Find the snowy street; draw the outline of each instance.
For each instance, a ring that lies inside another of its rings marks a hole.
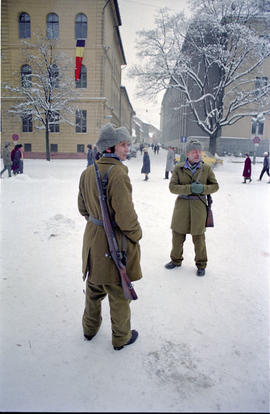
[[[167,151],[163,150],[156,156],[150,148],[151,172],[146,183],[141,173],[142,155],[138,152],[137,157],[126,161],[133,189],[133,200],[143,232],[141,243],[143,279],[133,284],[139,299],[131,304],[132,327],[140,332],[136,343],[117,352],[112,349],[108,299],[103,300],[103,320],[99,333],[91,342],[84,341],[81,322],[84,305],[84,283],[81,276],[81,253],[85,219],[78,213],[77,200],[79,179],[87,160],[24,160],[24,174],[8,178],[6,171],[1,180],[1,358],[0,411],[80,412],[269,412],[269,351],[270,187],[266,173],[261,182],[257,182],[262,166],[262,157],[252,168],[252,183],[242,184],[243,158],[223,157],[223,164],[213,169],[220,187],[213,195],[213,210],[215,227],[206,230],[208,264],[205,277],[197,277],[192,239],[188,234],[184,247],[184,260],[181,268],[166,270],[163,265],[170,260],[171,238],[170,222],[176,197],[168,189],[169,180],[163,180]]]

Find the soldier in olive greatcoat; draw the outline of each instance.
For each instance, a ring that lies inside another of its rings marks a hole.
[[[212,169],[201,160],[201,145],[198,140],[192,139],[187,143],[186,150],[186,154],[187,158],[185,162],[181,162],[175,166],[170,182],[169,188],[172,193],[178,195],[176,200],[171,224],[172,234],[172,248],[170,256],[171,261],[164,266],[168,269],[172,269],[181,266],[183,258],[183,246],[186,238],[186,234],[191,234],[195,250],[195,261],[197,268],[197,276],[204,276],[207,263],[207,254],[205,240],[205,228],[207,212],[206,205],[206,195],[216,192],[219,187]]]
[[[83,241],[82,264],[83,279],[86,280],[86,300],[82,323],[84,335],[87,340],[91,340],[97,333],[101,324],[101,302],[108,293],[112,328],[112,343],[115,350],[121,349],[126,345],[133,343],[137,338],[139,332],[130,329],[130,301],[125,298],[123,292],[118,271],[113,261],[110,257],[106,236],[102,222],[102,216],[96,182],[94,166],[92,165],[83,172],[80,179],[78,201],[78,209],[87,221]],[[110,215],[116,225],[114,229],[118,245],[120,250],[126,250],[126,269],[130,280],[135,281],[142,277],[140,262],[140,250],[139,241],[143,235],[132,200],[132,189],[128,173],[128,168],[122,163],[126,158],[129,149],[128,145],[130,138],[128,131],[125,127],[116,128],[111,124],[107,124],[101,128],[99,138],[96,144],[97,149],[104,155],[96,162],[102,178],[110,168],[108,176],[107,193],[107,202]]]

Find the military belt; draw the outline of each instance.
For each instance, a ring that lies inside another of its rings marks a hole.
[[[201,196],[197,195],[179,195],[178,198],[189,200],[201,199],[203,199],[201,198],[206,199],[206,196],[204,195]]]
[[[90,215],[89,214],[88,221],[89,221],[97,225],[102,226],[103,226],[103,220],[101,220],[97,219]]]

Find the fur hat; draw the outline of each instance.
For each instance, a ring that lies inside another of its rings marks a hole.
[[[201,150],[201,143],[196,139],[192,139],[188,141],[186,145],[186,152],[190,152],[192,150]]]
[[[101,152],[105,151],[108,148],[112,147],[117,144],[117,143],[126,141],[130,142],[130,136],[128,131],[127,128],[123,127],[116,128],[110,123],[107,124],[101,127],[99,137],[97,142],[96,143],[97,149]]]

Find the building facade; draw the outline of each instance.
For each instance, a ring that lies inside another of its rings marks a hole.
[[[185,150],[185,143],[189,138],[194,137],[198,138],[202,143],[204,151],[209,148],[209,135],[199,127],[192,112],[189,107],[182,106],[185,102],[184,94],[175,88],[170,88],[166,90],[163,98],[161,108],[161,143],[166,146],[170,145],[178,148],[181,152]],[[269,150],[270,142],[270,115],[265,115],[263,119],[255,119],[251,117],[245,117],[241,119],[235,124],[226,126],[221,129],[217,138],[217,153],[221,155],[225,153],[238,154],[247,152],[260,155]],[[260,3],[260,12],[250,23],[261,35],[270,38],[270,2],[266,2],[262,0]],[[255,83],[262,84],[269,83],[270,75],[270,59],[268,58],[259,69],[248,75],[255,79]],[[256,107],[247,107],[247,110],[257,112],[258,116],[263,108],[263,104],[259,103]],[[210,87],[214,87],[215,79],[215,74],[212,75],[213,83]],[[259,139],[259,143],[255,145],[254,140],[255,136]],[[218,71],[217,70],[216,79],[218,83]]]
[[[73,62],[70,67],[70,77],[74,79],[70,86],[71,92],[76,92],[76,99],[75,103],[78,109],[78,114],[74,114],[74,126],[62,123],[50,131],[50,146],[51,156],[57,158],[75,158],[84,157],[87,150],[87,144],[94,144],[97,140],[100,127],[108,122],[112,122],[115,126],[125,125],[132,134],[132,118],[134,113],[125,88],[121,86],[121,70],[126,61],[120,34],[118,27],[122,24],[117,0],[49,0],[45,2],[41,0],[2,0],[2,85],[18,86],[22,81],[24,73],[29,69],[26,64],[26,48],[23,41],[32,41],[35,35],[41,35],[55,40],[55,53],[62,53]],[[3,90],[2,95],[2,148],[6,140],[12,142],[12,136],[19,137],[18,143],[22,143],[26,157],[37,158],[45,158],[45,130],[36,129],[39,125],[13,115],[8,111],[16,99]],[[80,79],[75,82],[76,52],[77,40],[84,40],[84,51],[81,68]]]

